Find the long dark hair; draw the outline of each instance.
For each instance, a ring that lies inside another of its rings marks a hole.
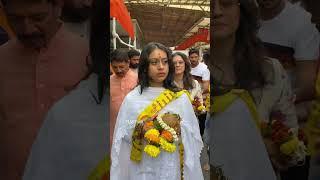
[[[258,7],[254,0],[240,0],[240,20],[239,27],[236,33],[236,41],[234,49],[235,62],[234,67],[237,80],[237,85],[241,88],[249,90],[260,87],[263,87],[265,83],[265,78],[262,71],[262,64],[265,58],[264,56],[263,45],[257,36],[257,33],[260,26],[259,21],[259,12]]]
[[[109,20],[105,14],[107,11],[107,5],[106,1],[93,1],[92,8],[91,22],[90,29],[90,53],[92,61],[92,72],[97,74],[97,93],[98,97],[95,97],[96,101],[98,104],[102,103],[102,99],[106,94],[107,86],[109,83],[109,78],[106,77],[110,74],[109,64],[107,63],[107,59],[108,55],[107,51],[109,48],[108,38],[109,26],[106,22]]]
[[[240,19],[239,26],[236,33],[236,40],[235,45],[233,49],[233,53],[235,58],[234,64],[234,68],[236,79],[236,87],[239,88],[245,89],[249,91],[258,88],[263,87],[265,83],[265,78],[262,69],[262,64],[265,59],[264,54],[263,47],[262,43],[257,36],[257,33],[260,26],[259,21],[259,12],[258,7],[255,0],[239,0],[240,4]],[[214,48],[211,48],[211,54],[214,54]],[[214,31],[214,26],[211,30]]]
[[[183,76],[183,81],[184,89],[189,90],[194,88],[193,79],[193,78],[190,72],[191,72],[191,66],[190,62],[188,58],[185,54],[180,52],[177,52],[173,54],[172,57],[173,59],[176,56],[180,56],[183,60],[185,64],[185,68]]]
[[[173,91],[178,91],[176,86],[174,84],[174,65],[172,59],[172,53],[170,49],[159,43],[153,42],[146,44],[141,53],[140,59],[140,63],[138,71],[138,85],[140,85],[141,91],[140,93],[142,93],[144,89],[150,86],[150,77],[148,76],[149,66],[149,56],[154,50],[159,49],[163,51],[167,54],[169,68],[169,72],[168,75],[164,81],[163,86],[164,88],[169,89]]]

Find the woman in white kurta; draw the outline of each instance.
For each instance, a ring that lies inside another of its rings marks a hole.
[[[174,82],[177,87],[188,90],[190,94],[191,100],[193,101],[197,98],[199,101],[200,105],[204,106],[203,105],[203,101],[202,90],[200,85],[198,81],[194,79],[190,73],[191,69],[191,65],[186,55],[180,52],[177,52],[173,54],[173,62],[175,66],[175,73]],[[205,113],[201,111],[197,113]]]
[[[149,43],[143,50],[141,54],[139,72],[139,85],[127,95],[120,109],[117,119],[111,152],[111,162],[112,160],[110,175],[111,180],[180,180],[181,178],[180,158],[178,149],[173,153],[169,153],[162,151],[157,158],[153,158],[143,153],[142,159],[140,163],[135,162],[130,159],[130,154],[132,146],[132,135],[138,117],[145,108],[166,89],[174,91],[173,78],[174,73],[170,50],[164,46],[158,43]],[[196,117],[193,111],[191,103],[187,95],[183,94],[176,99],[167,104],[159,113],[160,114],[168,112],[172,113],[179,114],[182,120],[180,124],[181,128],[181,137],[184,148],[184,163],[183,174],[185,180],[202,180],[203,178],[200,162],[200,153],[203,146]]]

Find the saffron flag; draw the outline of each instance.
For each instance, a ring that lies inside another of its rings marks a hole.
[[[204,42],[209,43],[210,41],[208,37],[210,36],[209,34],[209,30],[204,28],[199,28],[198,32],[189,38],[187,39],[176,47],[175,50],[184,50],[188,48],[189,47],[190,47],[197,42]]]
[[[110,16],[116,18],[117,20],[121,25],[128,33],[131,38],[134,39],[134,30],[130,15],[123,1],[124,0],[110,0]]]

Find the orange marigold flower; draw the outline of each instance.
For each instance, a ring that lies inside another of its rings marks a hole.
[[[145,123],[143,128],[146,132],[147,131],[153,128],[154,124],[153,125],[153,121],[149,121]]]
[[[159,143],[160,142],[160,138],[157,136],[153,134],[149,134],[144,137],[150,142]]]
[[[172,142],[173,141],[173,137],[171,133],[169,131],[165,130],[163,132],[162,130],[161,137],[162,137],[168,141],[168,142]]]

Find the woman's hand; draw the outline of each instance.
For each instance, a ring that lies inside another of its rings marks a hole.
[[[278,146],[270,139],[265,138],[264,141],[268,153],[274,169],[276,170],[274,171],[282,171],[287,170],[290,166],[290,162],[289,164],[290,159],[286,156],[281,153],[280,150],[279,146]]]

